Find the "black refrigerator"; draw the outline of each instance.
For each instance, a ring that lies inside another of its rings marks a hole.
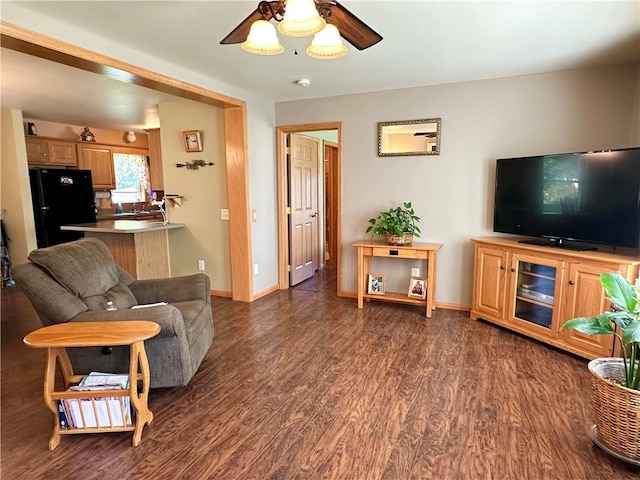
[[[84,236],[84,232],[64,231],[60,230],[60,225],[65,225],[96,222],[96,208],[90,170],[44,169],[29,169],[37,242],[38,249],[75,240]]]

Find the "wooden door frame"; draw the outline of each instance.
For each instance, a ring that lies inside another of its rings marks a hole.
[[[333,189],[331,192],[331,202],[333,214],[332,219],[333,228],[332,231],[337,233],[337,211],[336,207],[337,203],[337,187],[339,180],[336,173],[335,164],[333,164],[331,172],[334,178],[331,178],[330,183],[332,183]],[[323,140],[323,149],[326,153],[326,147],[336,148],[336,154],[339,149],[339,144],[328,140]],[[327,239],[326,232],[327,217],[326,200],[324,204],[325,206],[325,248],[326,248]],[[335,254],[331,259],[337,259],[337,246],[338,242],[337,237],[332,248]],[[327,183],[325,180],[325,200],[327,195]],[[323,158],[326,167],[326,155]]]
[[[249,194],[247,112],[246,102],[121,61],[5,22],[0,20],[1,34],[1,46],[16,51],[105,76],[127,83],[133,84],[221,108],[224,112],[224,133],[227,170],[228,205],[230,213],[229,230],[232,294],[233,300],[249,302],[255,300],[253,293],[252,247],[249,207]]]
[[[278,215],[278,285],[280,290],[289,289],[289,275],[287,268],[289,261],[289,253],[288,242],[289,234],[287,212],[287,186],[286,135],[290,133],[329,130],[338,130],[338,152],[336,164],[336,174],[338,181],[336,188],[336,217],[337,229],[336,233],[337,241],[337,256],[336,260],[337,268],[337,290],[338,296],[343,296],[341,274],[341,261],[342,257],[341,240],[342,208],[342,122],[327,122],[323,123],[276,126],[277,168],[277,193]]]

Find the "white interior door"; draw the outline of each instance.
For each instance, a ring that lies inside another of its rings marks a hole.
[[[313,276],[318,266],[318,224],[319,216],[317,192],[318,178],[318,140],[313,138],[293,133],[289,135],[288,177],[289,181],[289,248],[290,270],[290,286],[295,285]]]

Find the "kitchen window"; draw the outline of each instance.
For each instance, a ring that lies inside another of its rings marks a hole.
[[[116,189],[111,190],[111,199],[112,203],[128,203],[145,202],[147,199],[147,193],[149,189],[149,170],[146,156],[140,155],[121,153],[113,153],[114,168],[116,181]]]

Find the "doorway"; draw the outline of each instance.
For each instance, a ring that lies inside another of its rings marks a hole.
[[[318,247],[321,268],[326,265],[328,260],[335,269],[337,278],[335,287],[338,296],[342,295],[341,280],[341,247],[340,243],[341,233],[342,197],[341,180],[342,176],[341,151],[341,122],[328,122],[324,123],[281,126],[277,127],[278,206],[279,262],[279,289],[286,289],[290,288],[290,262],[292,257],[290,249],[290,215],[289,188],[290,184],[288,156],[289,150],[288,140],[291,134],[302,134],[320,139],[319,157],[320,170],[317,176],[320,185],[318,199],[320,224],[319,229],[321,238]],[[330,157],[325,159],[325,145],[329,147]],[[327,259],[326,251],[332,252]],[[331,179],[327,182],[327,173]],[[330,239],[326,234],[330,230]]]

